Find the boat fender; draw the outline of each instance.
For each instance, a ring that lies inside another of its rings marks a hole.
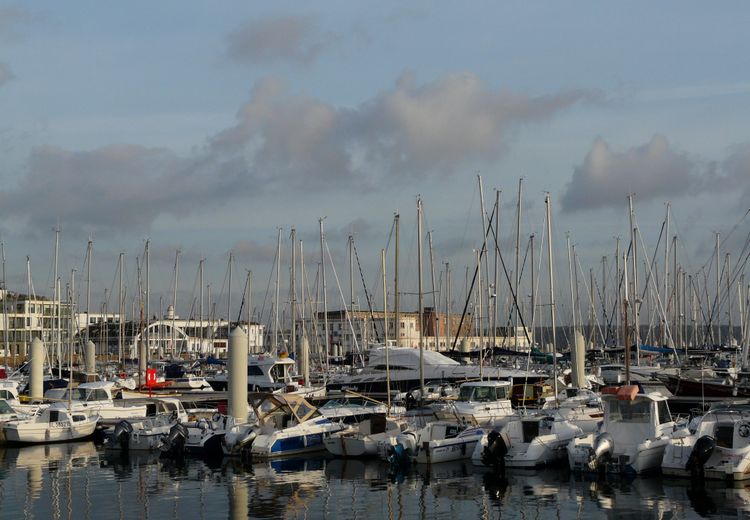
[[[130,436],[133,432],[133,428],[131,424],[126,420],[121,420],[116,424],[113,435],[113,441],[117,443],[120,447],[120,448],[124,450],[128,449]]]
[[[714,438],[708,435],[706,435],[699,438],[696,442],[685,466],[685,469],[695,475],[702,472],[704,464],[708,461],[716,446],[716,442]]]
[[[601,463],[603,461],[611,456],[614,450],[614,441],[612,437],[609,433],[605,432],[597,435],[591,448],[590,448],[588,464],[589,469],[593,471],[597,469]]]

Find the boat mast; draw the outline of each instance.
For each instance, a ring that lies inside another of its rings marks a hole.
[[[721,345],[720,311],[721,283],[720,281],[721,275],[719,266],[720,262],[720,233],[716,232],[716,308],[714,313],[716,324],[717,337],[716,345]]]
[[[420,399],[419,404],[421,408],[424,400],[424,358],[423,329],[424,325],[423,312],[423,284],[422,261],[422,204],[421,197],[417,196],[417,232],[418,236],[417,245],[418,281],[418,305],[419,327],[419,362],[420,390]]]
[[[9,345],[8,316],[8,298],[9,294],[7,289],[6,272],[6,260],[4,246],[4,242],[0,240],[0,254],[2,258],[2,279],[3,297],[2,301],[3,309],[3,321],[4,351],[4,364],[8,367]]]
[[[400,246],[399,231],[400,216],[397,212],[394,217],[395,235],[394,286],[394,297],[395,319],[395,323],[394,327],[396,339],[396,347],[401,347],[400,314],[399,271],[399,250]]]
[[[178,277],[179,271],[179,257],[180,251],[178,248],[175,253],[174,276],[174,282],[172,307],[173,311],[172,315],[171,346],[171,351],[172,359],[174,359],[177,353],[176,342],[176,324],[177,306],[176,308],[177,298]],[[231,252],[230,254],[230,291],[231,289]]]
[[[522,187],[523,178],[519,178],[518,193],[517,210],[515,264],[515,284],[514,289],[516,297],[515,299],[514,326],[514,347],[517,352],[518,350],[518,324],[519,318],[518,299],[520,279],[520,275],[519,271],[520,267],[520,244],[521,222]]]
[[[296,329],[297,313],[296,282],[296,230],[292,226],[290,235],[291,249],[291,297],[290,301],[291,307],[291,351],[294,353],[295,361],[299,360],[300,357],[297,351],[297,334]],[[248,332],[249,330],[249,318],[248,320]]]
[[[638,229],[635,225],[634,220],[633,202],[632,201],[632,194],[628,196],[631,238],[633,278],[633,292],[632,290],[634,313],[634,330],[636,353],[636,365],[640,366],[640,322],[639,318],[640,310],[640,303],[638,279],[638,270],[637,241]]]
[[[227,324],[227,352],[229,348],[229,337],[231,334],[231,299],[232,277],[232,273],[233,253],[231,250],[229,254],[228,267],[228,280],[227,303],[227,313],[228,317]]]
[[[388,329],[387,289],[386,267],[385,254],[385,250],[381,248],[381,265],[382,273],[383,295],[383,305],[384,333],[386,367],[387,408],[388,407],[389,412],[391,407],[390,377],[389,360]]]
[[[58,226],[55,230],[55,241],[53,262],[54,266],[53,282],[54,286],[53,293],[54,304],[59,312],[61,296],[57,285],[58,273],[59,245],[59,236],[60,230]],[[62,378],[62,361],[60,358],[61,353],[60,340],[60,334],[59,330],[60,324],[60,318],[58,315],[57,327],[53,327],[53,338],[58,365],[58,378]],[[51,366],[52,364],[52,356],[49,356]]]
[[[435,282],[435,268],[433,250],[432,230],[427,233],[428,241],[430,263],[431,279],[432,297],[433,313],[435,320],[433,334],[435,341],[435,351],[439,351],[439,326],[438,297]]]
[[[145,260],[146,282],[145,299],[146,319],[146,323],[144,331],[145,341],[145,348],[142,353],[145,361],[144,366],[148,370],[148,362],[150,355],[151,338],[150,337],[150,256],[150,239],[146,240],[144,256]],[[175,288],[177,282],[175,277]]]
[[[92,252],[93,242],[89,238],[87,246],[87,258],[86,262],[87,266],[87,277],[86,300],[86,318],[85,339],[86,345],[90,339],[89,335],[90,319],[90,308],[91,274],[91,268]]]
[[[450,318],[450,273],[449,262],[445,262],[446,284],[446,299],[445,297],[446,312],[445,342],[446,350],[448,350],[450,342],[451,327]]]
[[[669,297],[668,292],[669,266],[669,243],[670,209],[670,203],[666,203],[666,207],[665,228],[664,257],[663,296],[662,300],[663,304],[663,310],[664,314],[662,318],[663,325],[662,330],[662,347],[667,345],[668,302]],[[676,277],[676,271],[671,276]]]
[[[201,355],[203,354],[204,346],[204,329],[203,325],[204,309],[204,291],[203,287],[204,265],[204,260],[202,257],[199,261],[199,328],[200,350]]]
[[[118,266],[119,278],[119,290],[118,294],[119,306],[118,310],[119,314],[118,343],[118,359],[121,369],[124,368],[123,351],[124,327],[124,309],[123,280],[123,268],[124,254],[122,251],[119,256]]]
[[[325,364],[327,370],[329,366],[330,344],[329,327],[327,301],[325,267],[324,238],[323,221],[325,217],[319,217],[319,230],[321,259],[321,276],[323,296],[324,330],[325,338],[324,342],[325,350]]]
[[[279,325],[280,327],[279,318],[280,283],[281,244],[281,235],[282,229],[278,227],[277,234],[276,270],[275,291],[274,314],[273,343],[273,349],[274,355],[278,355],[278,347]]]
[[[628,311],[629,303],[628,290],[624,291],[623,310],[623,332],[625,372],[626,378],[626,384],[630,386],[630,345],[628,317]],[[623,255],[623,265],[625,266],[624,273],[624,285],[628,287],[628,272],[627,251]]]
[[[482,250],[475,250],[477,273],[477,284],[478,288],[477,295],[477,329],[480,350],[479,353],[479,371],[480,381],[483,380],[484,350],[484,347],[482,325],[482,304],[481,289],[482,285],[481,266]]]
[[[573,342],[571,346],[571,359],[573,350],[576,348],[576,342],[577,324],[575,291],[574,282],[570,238],[569,233],[566,233],[566,243],[569,268],[569,278],[571,302],[572,314],[572,330],[571,337]]]
[[[500,190],[496,190],[495,213],[495,230],[493,243],[494,255],[494,267],[493,290],[491,296],[493,301],[492,308],[492,341],[493,349],[497,344],[497,333],[498,311],[498,296],[499,288],[498,284],[499,270],[499,248],[498,246],[500,238],[499,220],[500,210]]]
[[[547,250],[548,256],[549,295],[550,305],[550,316],[551,330],[553,365],[554,395],[556,402],[558,397],[558,386],[556,348],[556,335],[555,312],[554,287],[553,262],[552,245],[551,207],[550,194],[546,193],[545,197],[546,217],[548,246]]]

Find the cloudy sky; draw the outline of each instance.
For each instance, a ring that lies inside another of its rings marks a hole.
[[[680,263],[695,274],[710,260],[715,231],[728,237],[725,248],[739,255],[750,226],[743,218],[750,206],[750,41],[747,37],[750,9],[746,2],[725,2],[719,10],[706,2],[475,2],[460,4],[425,2],[327,2],[316,5],[291,2],[68,2],[0,3],[0,231],[6,250],[8,287],[26,291],[25,258],[30,255],[35,293],[51,293],[54,227],[61,228],[60,272],[81,271],[88,238],[94,242],[94,301],[102,302],[104,289],[112,290],[119,252],[126,252],[128,291],[135,294],[136,257],[142,257],[145,239],[152,240],[152,307],[171,298],[175,251],[180,249],[179,311],[186,315],[193,300],[199,259],[206,258],[206,277],[216,297],[224,287],[229,251],[234,251],[235,292],[248,269],[255,275],[254,306],[260,307],[272,269],[278,228],[286,241],[293,225],[303,240],[311,285],[319,262],[318,219],[322,217],[344,293],[348,293],[346,239],[353,232],[368,286],[378,285],[379,250],[386,247],[394,213],[401,213],[405,292],[415,292],[416,250],[415,200],[422,195],[427,229],[433,232],[435,268],[452,263],[457,295],[482,234],[476,175],[481,174],[488,208],[501,189],[501,241],[512,265],[518,178],[523,177],[522,242],[543,235],[544,193],[551,192],[556,256],[565,260],[565,236],[569,231],[585,273],[614,251],[616,236],[627,237],[627,194],[634,194],[637,218],[647,249],[655,246],[668,201],[672,208],[671,234],[678,234]],[[332,307],[339,307],[338,291],[330,281]],[[282,254],[283,277],[288,271],[289,245]]]

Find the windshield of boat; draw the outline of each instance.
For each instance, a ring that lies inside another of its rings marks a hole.
[[[460,401],[492,401],[497,400],[497,393],[495,387],[476,386],[465,386],[461,387],[458,399]]]
[[[645,423],[649,422],[650,416],[650,401],[642,400],[627,401],[625,400],[608,400],[608,417],[610,422],[635,423]]]
[[[0,399],[15,399],[14,395],[11,391],[3,389],[1,390],[0,391]]]
[[[11,406],[4,400],[0,400],[0,414],[11,414],[15,413],[15,412]]]

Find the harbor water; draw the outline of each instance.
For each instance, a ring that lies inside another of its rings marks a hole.
[[[224,459],[216,462],[188,459],[181,463],[160,459],[157,454],[136,455],[104,450],[90,442],[0,448],[0,518],[17,519],[198,519],[239,518],[330,519],[407,519],[440,518],[450,519],[499,518],[537,519],[556,518],[668,519],[689,518],[750,518],[750,484],[733,486],[722,483],[695,483],[656,476],[629,480],[609,478],[604,480],[585,479],[571,475],[565,467],[531,471],[507,471],[504,478],[472,466],[470,461],[415,467],[395,473],[385,461],[332,459],[322,456],[252,463]]]

